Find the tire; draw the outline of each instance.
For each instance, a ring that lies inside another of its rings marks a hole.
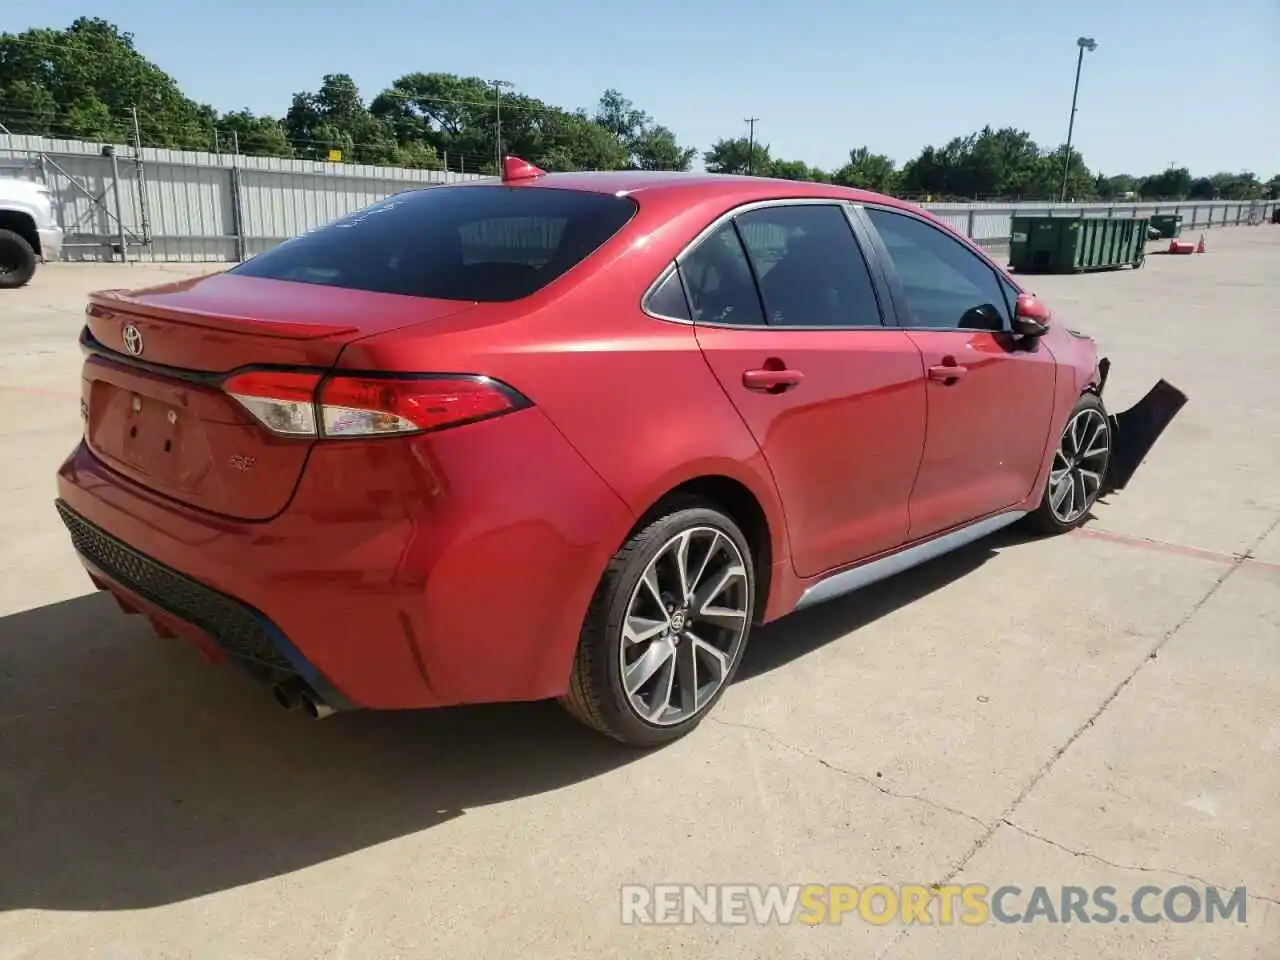
[[[559,703],[581,723],[633,747],[648,748],[671,742],[691,732],[711,710],[733,679],[746,646],[753,619],[756,579],[749,545],[736,523],[718,510],[699,505],[680,504],[633,535],[609,562],[585,619],[567,693]],[[681,597],[677,564],[682,555],[694,596]],[[624,670],[629,670],[635,696],[624,686]],[[652,586],[655,582],[666,603],[659,607]]]
[[[0,289],[15,289],[25,285],[33,278],[37,265],[37,256],[31,244],[18,233],[0,228]]]
[[[1112,441],[1111,425],[1101,399],[1093,394],[1083,394],[1073,409],[1060,436],[1039,505],[1027,518],[1027,525],[1037,532],[1050,535],[1065,533],[1080,526],[1089,516],[1102,488],[1110,464]],[[1071,478],[1069,490],[1061,481]]]

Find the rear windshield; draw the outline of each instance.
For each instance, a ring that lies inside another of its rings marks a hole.
[[[531,295],[592,254],[631,219],[637,208],[633,200],[615,195],[549,188],[464,186],[431,188],[400,194],[289,241],[234,268],[230,272],[247,276],[438,299],[497,302],[514,300]]]

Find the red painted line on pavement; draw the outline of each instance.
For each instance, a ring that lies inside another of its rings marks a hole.
[[[1280,571],[1280,564],[1264,561],[1251,556],[1231,554],[1104,530],[1089,528],[1077,528],[1073,534],[1081,537],[1131,546],[1158,552],[1215,562],[1228,564],[1245,563],[1266,569]]]

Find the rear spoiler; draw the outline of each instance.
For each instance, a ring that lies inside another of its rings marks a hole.
[[[290,340],[316,340],[359,332],[359,327],[350,324],[262,319],[240,315],[191,310],[161,305],[149,298],[165,293],[165,288],[154,288],[147,291],[148,299],[135,298],[123,290],[107,290],[90,293],[87,311],[90,315],[107,319],[123,314],[149,319],[156,319],[211,330]],[[183,285],[173,285],[175,290]]]

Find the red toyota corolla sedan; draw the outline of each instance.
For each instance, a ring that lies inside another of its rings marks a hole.
[[[400,194],[221,273],[139,292],[93,294],[82,335],[84,438],[59,471],[57,507],[94,582],[158,629],[261,672],[282,704],[312,713],[557,698],[580,720],[631,745],[655,745],[687,733],[714,705],[739,665],[751,626],[874,582],[1020,520],[1052,533],[1078,526],[1102,491],[1122,487],[1186,397],[1162,381],[1130,412],[1108,416],[1100,399],[1108,367],[1090,338],[1063,328],[985,253],[917,208],[883,196],[824,185],[710,175],[625,172],[550,175],[509,157],[502,182],[439,186]]]

